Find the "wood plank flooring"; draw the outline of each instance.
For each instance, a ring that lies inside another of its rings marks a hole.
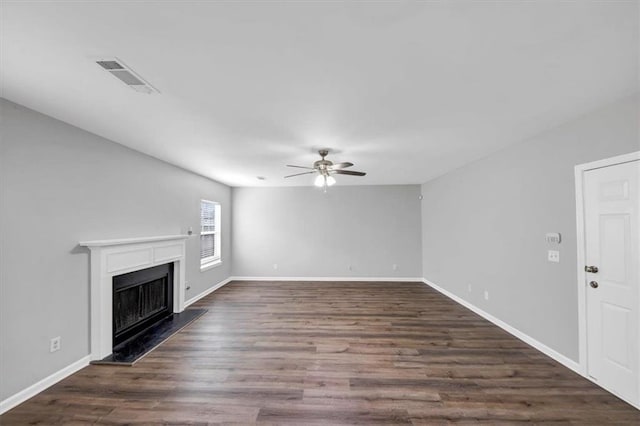
[[[210,311],[132,367],[89,366],[0,417],[1,425],[44,424],[296,424],[300,425],[377,424],[406,424],[421,425],[463,423],[510,424],[524,422],[560,424],[640,424],[640,412],[464,308],[420,283],[300,282],[233,282],[194,304]]]

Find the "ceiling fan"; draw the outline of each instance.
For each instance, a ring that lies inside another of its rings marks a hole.
[[[287,167],[306,169],[310,170],[310,171],[284,176],[287,178],[309,174],[318,174],[314,182],[314,186],[327,188],[326,187],[334,185],[336,181],[332,174],[338,174],[356,176],[365,176],[366,172],[343,170],[354,165],[350,162],[334,163],[324,158],[329,154],[329,149],[322,149],[317,152],[321,155],[321,160],[315,161],[312,167],[289,165]]]

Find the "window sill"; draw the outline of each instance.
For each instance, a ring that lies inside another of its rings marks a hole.
[[[200,271],[203,272],[217,267],[221,265],[223,260],[219,259],[217,260],[203,264],[200,267]]]

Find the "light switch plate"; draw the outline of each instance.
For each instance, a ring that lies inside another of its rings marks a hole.
[[[560,261],[560,252],[556,250],[548,250],[548,261],[550,262],[559,263]]]
[[[554,244],[560,244],[561,240],[561,236],[560,233],[555,233],[551,232],[553,233],[548,233],[545,235],[545,239],[547,243]]]

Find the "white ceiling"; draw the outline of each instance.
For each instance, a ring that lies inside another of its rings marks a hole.
[[[313,149],[328,147],[337,151],[329,159],[356,163],[353,169],[369,172],[365,178],[338,176],[339,185],[420,183],[638,90],[638,2],[599,1],[489,2],[466,1],[414,2],[130,2],[4,2],[1,6],[1,88],[3,97],[158,158],[233,186],[311,185],[313,177],[282,178],[292,172],[285,164],[309,164],[318,158]],[[93,62],[101,57],[118,57],[161,91],[160,95],[147,95],[132,91]]]

